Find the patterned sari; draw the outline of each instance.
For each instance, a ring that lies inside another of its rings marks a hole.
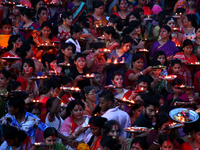
[[[106,47],[112,51],[115,49],[119,49],[120,48],[120,44],[119,43],[115,41],[115,42],[110,45],[106,44],[108,45]]]
[[[80,16],[83,14],[87,14],[87,7],[86,3],[85,3],[81,1],[81,3],[78,7],[78,5],[74,5],[74,7],[72,7],[71,12],[73,15],[73,24],[75,24]]]

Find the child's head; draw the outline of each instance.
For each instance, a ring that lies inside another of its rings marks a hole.
[[[188,56],[189,54],[190,56],[193,50],[193,44],[191,40],[187,39],[185,40],[184,40],[183,44],[183,48],[184,54]]]
[[[118,87],[122,87],[123,85],[123,77],[121,73],[117,72],[116,72],[112,74],[111,79],[112,84]]]
[[[172,73],[175,74],[179,74],[180,70],[181,70],[182,64],[180,59],[173,59],[171,63]]]
[[[161,65],[166,65],[166,59],[167,61],[166,57],[166,53],[164,51],[160,50],[158,52],[157,50],[155,54],[154,55],[153,60],[157,60],[160,61]]]
[[[73,38],[77,40],[79,40],[82,33],[83,32],[82,28],[78,25],[73,25],[75,26],[71,27],[70,33],[72,37]]]
[[[7,35],[11,34],[12,28],[12,21],[10,19],[6,18],[5,17],[2,21],[2,28],[3,34]]]
[[[138,54],[134,54],[132,57],[132,59],[133,67],[137,70],[141,70],[142,69],[144,64],[144,59],[143,61],[142,55]]]
[[[82,69],[84,68],[86,63],[86,59],[84,55],[80,53],[79,53],[75,56],[74,60],[74,64],[75,64],[77,68]]]
[[[173,80],[172,84],[172,88],[174,92],[174,94],[180,95],[182,92],[182,90],[174,87],[178,85],[179,86],[183,84],[182,80],[179,78],[177,78]]]
[[[93,72],[95,76],[92,80],[92,82],[98,85],[100,85],[101,77],[101,75],[97,72]]]
[[[153,69],[152,73],[157,77],[159,76],[162,70],[163,69]],[[161,65],[161,62],[158,60],[152,60],[151,64],[152,66],[156,66]]]

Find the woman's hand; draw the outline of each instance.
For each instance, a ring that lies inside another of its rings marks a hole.
[[[85,132],[88,128],[89,127],[82,127],[82,126],[76,131],[75,135],[77,136],[80,135],[80,134]]]
[[[144,48],[145,42],[146,41],[140,40],[141,41],[137,44],[144,47],[142,48]]]
[[[76,80],[77,82],[85,79],[81,76],[83,75],[79,75],[75,78],[75,82]]]
[[[187,60],[181,60],[182,63],[187,64],[190,62]]]
[[[152,71],[152,66],[150,66],[145,69],[147,73]]]

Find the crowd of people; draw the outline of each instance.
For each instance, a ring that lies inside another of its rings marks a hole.
[[[200,0],[178,0],[175,5],[167,7],[167,1],[161,0],[93,0],[91,9],[85,1],[77,0],[66,1],[58,0],[19,0],[19,2],[2,2],[0,12],[0,92],[0,150],[122,150],[200,150],[200,123],[199,119],[200,105],[200,6]],[[191,110],[193,117],[187,120],[177,120],[176,117],[180,118],[181,114],[172,114],[177,116],[173,117],[170,113],[174,112],[178,107],[185,118]],[[172,125],[182,122],[177,127]]]

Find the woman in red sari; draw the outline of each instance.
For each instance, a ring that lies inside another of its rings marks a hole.
[[[48,21],[44,21],[41,26],[41,34],[36,36],[37,37],[34,37],[33,41],[35,42],[36,46],[43,44],[50,44],[54,42],[59,42],[59,39],[56,37],[51,34],[53,34],[52,31],[52,23]],[[35,55],[35,56],[37,59],[42,57],[42,55],[44,55],[46,53],[52,53],[56,55],[57,53],[57,51],[55,47],[52,51],[47,51],[39,50]]]
[[[200,139],[199,141],[200,137],[200,122],[198,121],[195,126],[194,128],[195,130],[195,139],[191,142],[186,142],[181,145],[181,150],[199,150],[200,148]]]
[[[103,135],[101,134],[104,134],[100,131],[103,130],[104,123],[108,120],[107,119],[99,116],[94,116],[90,118],[89,122],[91,133],[89,133],[87,137],[84,140],[84,142],[88,144],[90,146],[90,150],[101,150],[100,147],[100,142]]]
[[[193,44],[191,40],[187,39],[183,42],[183,51],[185,52],[180,52],[176,53],[176,55],[172,58],[175,59],[180,59],[183,64],[182,69],[183,72],[188,72],[188,71],[190,72],[185,75],[186,83],[184,84],[189,85],[191,86],[192,84],[192,73],[194,72],[194,68],[188,67],[187,64],[189,64],[193,63],[198,62],[198,60],[196,56],[192,54],[193,48]],[[186,71],[183,71],[184,70]]]
[[[106,45],[106,47],[112,51],[112,50],[119,49],[120,48],[120,44],[117,42],[116,42],[114,38],[117,34],[115,30],[112,26],[108,26],[110,27],[105,27],[104,30],[105,41],[107,42]]]
[[[144,61],[141,55],[139,54],[134,54],[132,58],[132,62],[133,68],[127,71],[125,75],[125,87],[128,88],[135,89],[136,85],[136,82],[138,78],[140,75],[144,75],[151,71],[152,67],[150,66],[142,71],[141,71],[144,65]]]
[[[32,76],[35,69],[35,65],[33,60],[29,58],[25,58],[22,63],[21,71],[22,75],[23,76],[18,77],[16,81],[19,81],[20,82],[22,86],[22,90],[26,90],[28,93],[31,92],[34,94],[34,97],[37,97],[39,92],[38,86],[37,85],[35,81],[31,80],[30,79],[31,75]]]
[[[14,35],[10,36],[10,37],[8,41],[8,46],[7,47],[8,51],[3,54],[3,57],[8,57],[6,56],[13,57],[18,57],[17,53],[16,55],[16,50],[18,47],[19,49],[22,44],[22,41],[19,35]]]
[[[61,17],[62,21],[62,23],[58,28],[58,38],[63,42],[64,42],[69,38],[71,37],[70,32],[70,28],[73,22],[73,17],[71,13],[66,11],[64,12],[63,12]]]

